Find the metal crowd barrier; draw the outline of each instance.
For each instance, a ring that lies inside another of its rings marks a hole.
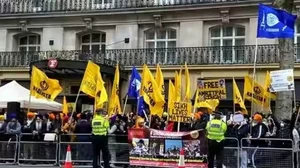
[[[52,166],[56,164],[57,162],[57,158],[58,150],[57,152],[58,146],[58,141],[51,142],[47,141],[44,141],[44,134],[40,135],[26,134],[21,134],[19,135],[18,150],[18,158],[17,162],[19,165],[23,165],[32,164],[31,166],[47,165]]]
[[[223,163],[226,168],[240,168],[240,149],[239,140],[236,138],[227,137],[225,138],[224,157],[224,163]]]
[[[250,159],[251,166],[255,168],[294,168],[294,144],[292,140],[290,139],[263,138],[259,139],[247,138],[245,138],[241,140],[241,153],[248,156],[247,159]],[[245,159],[241,162],[241,164],[246,163],[245,157],[241,157]]]
[[[18,137],[19,136],[15,135],[2,134],[0,137],[0,164],[11,165],[16,163],[17,155],[17,151],[16,153],[18,146]]]
[[[43,141],[43,135],[39,135],[42,137],[35,137],[31,134],[22,134],[18,136],[6,135],[0,137],[0,164],[18,164],[21,166],[28,166],[32,167],[37,166],[49,166],[58,165],[62,166],[65,160],[67,147],[70,144],[72,151],[72,159],[74,166],[87,167],[92,167],[92,149],[91,134],[63,134],[58,136],[57,140],[53,142]],[[227,168],[237,168],[245,166],[252,166],[255,168],[299,168],[300,155],[300,151],[296,144],[294,144],[292,140],[286,139],[253,139],[245,138],[240,141],[235,138],[225,138],[224,161],[224,166]],[[129,146],[127,142],[127,135],[109,135],[109,146],[112,165],[124,167],[129,166]],[[251,164],[248,163],[249,159]]]

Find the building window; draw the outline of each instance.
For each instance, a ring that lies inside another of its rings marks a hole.
[[[216,47],[218,48],[214,48],[216,54],[218,54],[214,61],[217,63],[243,63],[244,55],[243,56],[244,50],[243,46],[245,45],[245,28],[242,26],[217,26],[210,29],[210,46]]]
[[[89,33],[81,36],[81,50],[86,51],[88,51],[94,53],[99,53],[101,50],[101,48],[105,48],[106,36],[106,34],[104,33]]]
[[[296,23],[295,28],[294,44],[296,45],[295,50],[295,58],[296,62],[300,62],[300,23]]]
[[[28,52],[40,51],[40,44],[41,40],[40,35],[34,34],[30,34],[32,35],[21,36],[19,39],[19,43],[18,41],[19,47],[19,51],[24,52],[26,52],[30,51]]]
[[[145,40],[146,48],[151,49],[155,48],[157,50],[148,50],[147,56],[148,55],[147,59],[148,63],[150,62],[154,64],[159,63],[163,64],[166,63],[174,62],[174,58],[170,58],[175,56],[177,54],[174,54],[171,48],[175,48],[177,44],[177,31],[174,29],[153,29],[145,32]]]

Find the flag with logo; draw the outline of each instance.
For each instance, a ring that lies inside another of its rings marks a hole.
[[[265,107],[269,107],[269,102],[267,101],[265,101],[264,94],[264,88],[256,82],[249,76],[247,75],[244,80],[244,99],[247,100],[252,101],[257,104],[262,105]],[[253,85],[254,82],[254,87]]]
[[[30,92],[31,96],[33,96],[37,98],[42,98],[50,100],[54,100],[62,90],[62,88],[60,85],[58,80],[54,79],[48,78],[46,74],[37,68],[38,67],[33,66],[32,68],[31,77]]]
[[[118,64],[116,67],[114,79],[113,84],[111,96],[109,105],[109,109],[108,110],[109,116],[116,114],[120,114],[121,112],[121,108],[119,94],[119,82],[120,78],[119,67]]]
[[[185,96],[184,101],[188,101],[189,102],[191,98],[191,89],[190,76],[188,68],[187,63],[185,63],[185,85],[186,83]]]
[[[97,81],[98,77],[98,73],[100,73],[100,67],[96,64],[91,61],[88,61],[88,63],[82,80],[80,88],[81,91],[94,98],[96,93]]]
[[[96,90],[95,97],[95,110],[98,109],[100,109],[104,107],[104,103],[108,101],[108,97],[107,92],[105,87],[105,83],[102,78],[102,76],[100,72],[100,69],[97,74]]]
[[[165,101],[157,84],[152,74],[146,64],[145,63],[143,67],[142,78],[140,93],[140,96],[143,96],[144,100],[149,106],[151,114],[153,115],[157,114],[160,118],[162,115],[162,109],[165,103]]]
[[[257,37],[260,38],[294,38],[295,28],[295,21],[297,17],[297,16],[280,9],[277,9],[267,5],[259,4],[258,17]]]
[[[238,87],[236,83],[235,79],[233,79],[233,94],[234,104],[238,104],[242,110],[242,111],[244,114],[248,114],[247,110],[245,106],[244,101],[242,97]]]
[[[168,98],[168,108],[171,112],[171,109],[173,109],[174,103],[176,96],[175,97],[176,92],[175,91],[175,87],[172,81],[170,80],[169,79]]]
[[[176,70],[175,75],[175,85],[176,101],[181,101],[181,89],[182,79],[181,81],[182,75],[182,69],[180,69],[179,74]]]
[[[145,110],[144,100],[142,96],[140,96],[139,91],[140,93],[141,83],[141,77],[136,68],[134,67],[133,66],[131,76],[127,93],[127,95],[136,99],[137,103],[137,107],[138,115],[140,116],[144,116],[144,114],[143,110]]]

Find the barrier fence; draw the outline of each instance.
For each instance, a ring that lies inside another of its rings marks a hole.
[[[53,166],[54,165],[63,165],[66,155],[67,146],[70,145],[72,150],[72,159],[74,166],[79,165],[88,167],[92,167],[92,151],[91,134],[60,135],[53,141],[44,141],[44,135],[34,136],[31,134],[22,134],[18,136],[8,135],[0,135],[0,164],[7,164],[30,165],[31,167],[43,165]],[[227,168],[245,168],[249,166],[256,168],[283,168],[300,168],[299,165],[300,156],[299,143],[295,144],[292,140],[286,139],[278,139],[274,138],[270,139],[257,139],[245,138],[239,141],[238,139],[234,138],[225,138],[224,165]],[[129,167],[129,146],[127,140],[127,135],[109,135],[109,145],[111,160],[111,164],[118,166],[125,167]]]

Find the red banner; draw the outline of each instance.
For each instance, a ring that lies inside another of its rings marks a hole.
[[[163,131],[151,129],[130,129],[128,132],[128,140],[130,147],[130,165],[142,166],[159,167],[171,167],[173,168],[178,166],[178,164],[180,153],[180,149],[184,149],[185,155],[185,167],[194,168],[207,168],[207,140],[205,136],[205,132],[201,130],[197,130],[189,132],[173,132]]]

